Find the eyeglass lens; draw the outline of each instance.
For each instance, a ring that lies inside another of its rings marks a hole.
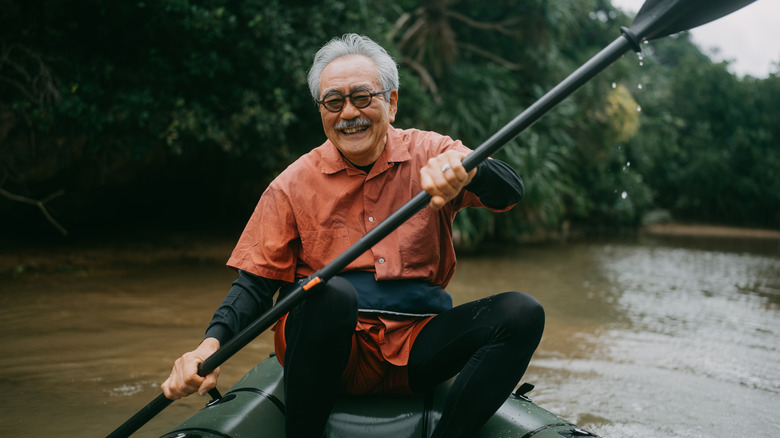
[[[323,104],[327,110],[335,112],[340,111],[343,107],[347,98],[351,100],[352,104],[357,108],[365,108],[371,104],[372,94],[367,90],[359,90],[354,91],[348,95],[344,96],[339,93],[331,93],[323,98]]]

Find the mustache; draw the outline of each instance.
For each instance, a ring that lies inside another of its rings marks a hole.
[[[351,128],[362,126],[371,126],[371,121],[364,118],[359,117],[354,119],[348,120],[342,120],[335,125],[333,128],[337,130]]]

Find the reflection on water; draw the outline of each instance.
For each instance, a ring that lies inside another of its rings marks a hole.
[[[710,242],[705,246],[646,240],[639,242],[600,242],[522,247],[478,257],[462,257],[450,290],[458,303],[503,290],[520,290],[536,296],[547,309],[547,328],[539,349],[524,379],[538,385],[529,395],[540,405],[606,437],[662,436],[666,437],[769,436],[780,432],[780,301],[780,254],[776,251],[749,251]],[[178,257],[175,264],[153,259],[147,261],[106,250],[92,249],[91,258],[114,257],[111,267],[85,267],[62,272],[7,274],[14,261],[0,253],[0,291],[0,339],[4,353],[0,358],[0,381],[5,395],[0,401],[0,436],[105,436],[160,393],[159,384],[166,376],[175,357],[198,343],[212,312],[230,285],[234,275],[221,265],[227,250],[211,257]],[[270,333],[266,333],[223,366],[220,388],[226,389],[272,349]],[[136,436],[158,436],[203,406],[205,399],[195,397],[174,403],[139,432]],[[133,263],[118,263],[128,257]]]

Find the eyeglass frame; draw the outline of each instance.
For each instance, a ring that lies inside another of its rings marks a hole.
[[[371,105],[374,96],[380,95],[392,91],[392,89],[387,89],[376,92],[371,92],[369,89],[360,87],[355,89],[350,93],[346,95],[336,91],[328,91],[322,100],[315,100],[319,106],[321,105],[330,112],[335,113],[342,111],[347,100],[356,108],[361,109],[366,108]],[[336,110],[332,110],[325,105],[326,98],[334,94],[341,96],[341,107]],[[353,99],[353,94],[360,91],[367,91],[369,99],[367,104],[363,106],[358,106]]]

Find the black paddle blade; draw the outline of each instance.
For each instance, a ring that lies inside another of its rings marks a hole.
[[[640,9],[630,29],[631,33],[641,40],[646,39],[655,39],[686,30],[708,23],[731,13],[755,1],[756,0],[647,0]]]

